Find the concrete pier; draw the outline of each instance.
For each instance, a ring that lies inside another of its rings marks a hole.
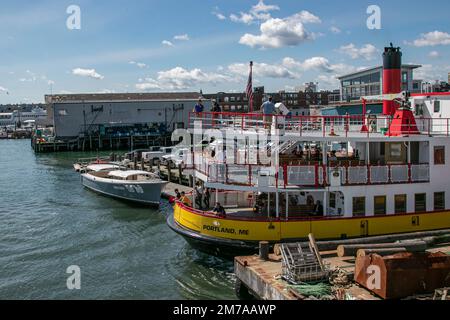
[[[282,259],[280,255],[270,254],[268,260],[261,260],[258,255],[234,257],[234,268],[238,286],[246,286],[245,290],[250,292],[259,299],[266,300],[304,300],[308,298],[302,295],[291,288],[290,284],[281,278],[282,272]],[[337,250],[320,252],[324,263],[329,265],[331,270],[339,269],[345,271],[350,281],[348,285],[342,288],[343,294],[355,300],[380,300],[380,298],[374,295],[366,289],[353,282],[355,266],[355,257],[337,257]],[[450,255],[450,244],[446,244],[442,246],[430,248],[427,252],[443,252]],[[237,292],[243,288],[236,288]]]

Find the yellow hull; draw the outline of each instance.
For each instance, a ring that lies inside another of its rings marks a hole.
[[[313,233],[317,239],[335,239],[382,235],[444,229],[450,228],[450,211],[414,214],[402,214],[371,217],[346,218],[342,217],[319,219],[280,221],[264,221],[223,219],[201,213],[178,203],[174,205],[174,221],[180,226],[202,236],[220,239],[247,241],[260,241],[264,240],[274,242],[308,238],[308,233]]]

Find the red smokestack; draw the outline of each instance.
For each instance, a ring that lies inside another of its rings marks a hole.
[[[399,47],[394,49],[391,42],[391,47],[385,47],[383,55],[383,94],[394,94],[402,92],[401,79],[402,55]],[[383,115],[393,115],[397,109],[397,105],[393,101],[389,101],[383,100]]]

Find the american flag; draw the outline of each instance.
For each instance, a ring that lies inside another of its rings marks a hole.
[[[253,95],[252,76],[252,71],[253,63],[251,60],[250,65],[250,70],[247,87],[246,90],[246,95],[249,101],[250,111],[251,113],[253,110]]]

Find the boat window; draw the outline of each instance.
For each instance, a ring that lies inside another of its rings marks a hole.
[[[405,194],[401,194],[399,195],[395,195],[395,213],[406,213],[407,211],[407,195]]]
[[[435,100],[434,103],[434,111],[435,113],[439,113],[440,111],[440,102],[439,100]]]
[[[445,192],[435,192],[434,195],[434,210],[445,210]]]
[[[365,216],[365,197],[353,197],[353,216]]]
[[[336,208],[336,193],[332,192],[330,194],[329,204],[330,208]]]
[[[386,215],[386,196],[375,196],[374,199],[374,214],[377,215]]]
[[[426,195],[425,193],[421,193],[419,194],[415,194],[415,212],[425,212],[426,210]]]
[[[444,165],[445,163],[445,147],[443,146],[435,146],[434,149],[434,164],[437,165]]]

